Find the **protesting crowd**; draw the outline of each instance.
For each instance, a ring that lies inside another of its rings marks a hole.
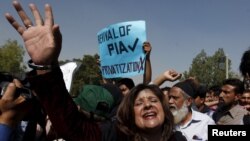
[[[187,141],[200,140],[204,141],[208,140],[208,125],[245,125],[249,126],[250,122],[250,50],[245,51],[242,55],[241,63],[239,65],[240,71],[244,80],[236,78],[230,78],[223,80],[222,85],[209,87],[201,83],[193,77],[184,80],[180,80],[182,75],[174,70],[167,70],[160,74],[155,78],[151,78],[152,73],[150,60],[151,46],[150,42],[144,42],[142,47],[146,57],[145,64],[145,69],[143,80],[140,84],[135,85],[131,78],[124,78],[114,83],[110,83],[104,80],[102,85],[84,85],[77,97],[72,98],[66,88],[62,72],[59,65],[58,60],[62,47],[62,36],[60,30],[59,25],[55,24],[51,5],[45,4],[45,18],[43,19],[35,4],[30,4],[29,6],[34,17],[34,21],[27,15],[18,1],[13,1],[13,5],[17,12],[23,23],[19,23],[9,12],[5,14],[6,19],[23,39],[27,52],[30,58],[29,67],[33,69],[26,74],[26,81],[28,81],[30,90],[26,91],[26,87],[19,80],[15,79],[6,86],[0,100],[0,141],[51,141],[55,140],[76,141]],[[162,84],[167,81],[174,82],[174,86],[162,88]]]

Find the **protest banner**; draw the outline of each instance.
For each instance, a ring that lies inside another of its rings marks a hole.
[[[145,59],[145,55],[143,51],[143,44],[146,40],[146,32],[145,21],[127,21],[129,22],[124,22],[111,25],[103,29],[97,33],[99,48],[100,55],[101,67],[102,76],[105,78],[128,77],[136,75],[144,74]]]

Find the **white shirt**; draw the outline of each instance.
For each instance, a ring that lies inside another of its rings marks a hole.
[[[203,113],[192,110],[192,116],[191,120],[186,123],[186,124],[182,126],[180,125],[176,125],[175,129],[178,131],[181,131],[183,135],[187,138],[188,141],[198,141],[196,140],[204,141],[208,140],[208,125],[215,125],[215,123],[212,118],[207,115]]]

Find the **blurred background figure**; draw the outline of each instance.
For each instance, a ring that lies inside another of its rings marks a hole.
[[[241,63],[240,64],[239,69],[244,79],[243,81],[244,83],[244,88],[245,90],[249,90],[250,88],[250,75],[249,77],[250,73],[250,48],[244,52],[241,59]],[[243,123],[247,125],[250,125],[250,112],[247,113],[249,114],[246,114],[243,118]]]
[[[214,85],[209,88],[207,94],[206,92],[206,97],[205,104],[209,107],[214,111],[216,110],[219,102],[219,96],[221,91],[221,87],[218,85]]]
[[[208,92],[207,86],[203,85],[200,85],[198,89],[198,91],[196,95],[194,97],[194,101],[195,105],[197,108],[199,112],[204,113],[211,117],[213,116],[211,115],[215,112],[212,109],[205,104],[206,95]]]
[[[243,93],[241,97],[239,102],[242,107],[247,110],[250,111],[250,89],[246,89]]]
[[[166,86],[162,88],[161,89],[164,95],[166,101],[169,102],[169,92],[171,88],[171,87]]]
[[[135,86],[134,81],[130,78],[124,78],[120,79],[117,83],[117,85],[120,89],[123,95],[124,96],[128,94],[131,89]]]

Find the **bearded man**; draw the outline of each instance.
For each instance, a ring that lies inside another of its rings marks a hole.
[[[200,112],[198,112],[192,109],[193,101],[198,89],[199,85],[194,79],[187,79],[184,81],[179,82],[173,86],[170,90],[169,95],[169,103],[170,109],[174,117],[174,120],[176,125],[175,129],[182,132],[183,134],[189,141],[194,140],[208,140],[208,125],[214,125],[215,123],[212,118],[211,118],[207,115]]]

